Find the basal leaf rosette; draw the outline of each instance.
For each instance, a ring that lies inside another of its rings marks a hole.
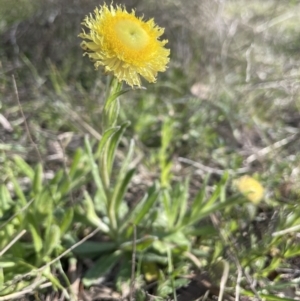
[[[155,82],[157,73],[165,71],[169,58],[170,50],[164,47],[168,41],[159,39],[164,32],[164,29],[157,26],[153,19],[146,21],[136,16],[134,10],[129,14],[124,7],[118,6],[114,7],[105,4],[94,10],[94,14],[87,15],[82,24],[89,29],[89,33],[84,31],[79,36],[84,39],[80,46],[86,51],[85,54],[94,62],[95,68],[102,67],[106,73],[113,74],[120,82],[124,81],[131,86],[141,86],[140,76],[144,77],[148,82]]]

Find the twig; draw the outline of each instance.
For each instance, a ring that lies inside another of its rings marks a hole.
[[[223,299],[224,294],[226,285],[228,279],[229,273],[229,264],[225,260],[221,261],[223,262],[224,268],[222,276],[220,283],[220,290],[218,298],[218,301],[222,301]]]
[[[34,274],[41,272],[48,267],[49,267],[56,262],[69,253],[74,249],[80,245],[84,242],[92,237],[102,229],[100,228],[96,228],[96,229],[82,239],[78,242],[73,245],[57,257],[49,262],[43,266],[37,269],[31,271],[25,274],[18,278],[18,281],[20,281],[25,278],[33,275]],[[5,298],[4,300],[6,300]],[[1,301],[1,298],[0,300]]]
[[[274,18],[270,21],[268,21],[256,27],[255,31],[256,33],[260,33],[270,28],[271,27],[283,22],[291,18],[296,16],[295,12],[293,10],[292,12],[288,12]]]
[[[195,265],[200,271],[200,269],[202,266],[201,262],[200,261],[195,255],[188,251],[184,252],[184,255],[190,259]]]
[[[98,232],[102,229],[100,228],[96,228],[96,229],[82,239],[78,242],[73,245],[68,249],[62,253],[62,254],[57,257],[40,268],[35,271],[42,271],[46,268],[50,266],[54,263],[59,260],[63,257],[69,253],[78,246],[80,245],[87,240],[92,237]]]
[[[276,142],[273,144],[261,149],[254,154],[250,155],[245,161],[246,164],[249,164],[256,160],[260,157],[264,156],[271,152],[271,151],[279,148],[285,145],[294,140],[294,139],[297,134],[294,134],[281,140]]]
[[[67,158],[65,152],[65,150],[60,139],[58,139],[58,142],[61,148],[61,149],[63,156],[63,165],[65,176],[66,176],[69,183],[71,183],[71,179],[69,173],[68,174],[67,163],[66,165]],[[70,196],[72,204],[75,204],[73,190],[71,186],[70,192]]]
[[[240,168],[236,170],[230,169],[223,170],[221,169],[214,168],[207,166],[204,165],[198,162],[183,157],[179,157],[178,159],[179,161],[184,163],[189,164],[205,172],[215,174],[222,175],[226,172],[228,172],[230,174],[244,173],[248,171],[249,169],[248,167]],[[195,171],[198,172],[198,170]],[[199,173],[201,173],[200,170]]]
[[[0,250],[0,258],[12,245],[24,235],[27,231],[25,229],[21,231],[16,237],[12,239],[12,241],[5,246],[1,252]]]
[[[237,277],[235,291],[236,292],[235,297],[235,301],[239,301],[240,299],[240,291],[241,289],[240,284],[242,280],[243,273],[242,268],[240,264],[236,264],[237,268]]]
[[[2,224],[0,226],[0,230],[5,226],[17,216],[28,208],[34,200],[35,199],[31,199],[30,201],[17,212],[13,215],[6,221]]]
[[[0,123],[5,130],[9,132],[12,132],[13,130],[12,126],[11,125],[7,119],[1,114],[0,115]]]
[[[28,288],[27,288],[19,292],[13,293],[6,296],[0,297],[0,301],[4,301],[16,299],[27,294],[32,293],[33,289],[32,287]],[[36,288],[38,286],[41,288],[46,288],[52,286],[52,284],[51,282],[47,282],[45,283],[40,285],[39,283],[36,284]]]
[[[236,265],[238,269],[239,273],[243,272],[250,287],[255,296],[256,296],[257,300],[261,301],[262,300],[259,295],[252,282],[252,280],[249,274],[244,270],[243,269],[236,255],[237,250],[232,242],[231,236],[225,233],[225,232],[220,225],[219,221],[216,216],[215,214],[211,214],[210,217],[213,224],[216,229],[219,229],[220,236],[222,240],[225,244],[229,243],[229,247],[228,252],[230,257],[232,258]],[[234,300],[238,300],[236,296]]]
[[[283,235],[287,234],[291,232],[299,231],[300,229],[300,225],[296,225],[296,226],[291,227],[283,230],[272,233],[273,238],[274,237]]]
[[[23,119],[24,119],[25,128],[27,133],[27,135],[31,143],[34,147],[40,161],[41,162],[42,162],[42,158],[39,150],[31,135],[29,127],[24,113],[20,102],[19,95],[16,82],[14,75],[12,75],[12,77],[14,89],[15,94],[18,105]]]

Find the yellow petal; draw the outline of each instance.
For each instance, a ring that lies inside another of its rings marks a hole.
[[[247,199],[255,204],[258,204],[262,199],[264,195],[264,189],[262,185],[255,179],[247,175],[246,175],[236,180],[236,185],[238,189]]]
[[[157,74],[166,70],[169,59],[170,50],[164,47],[168,40],[159,41],[159,37],[163,34],[164,30],[156,25],[153,19],[146,21],[135,16],[135,12],[128,13],[125,8],[118,6],[114,7],[105,4],[94,10],[94,14],[86,17],[82,24],[89,29],[89,34],[84,31],[78,36],[87,41],[82,41],[81,46],[94,63],[96,68],[102,66],[105,71],[113,74],[120,81],[124,81],[131,86],[140,86],[140,75],[150,82],[155,82]]]

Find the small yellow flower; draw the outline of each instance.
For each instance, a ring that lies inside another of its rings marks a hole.
[[[236,185],[239,191],[249,200],[255,204],[258,204],[262,199],[264,195],[264,189],[260,182],[249,176],[246,175],[236,180]]]
[[[83,25],[89,29],[88,33],[84,31],[78,36],[84,39],[80,46],[87,52],[85,52],[94,63],[96,69],[100,66],[104,67],[105,72],[113,74],[119,81],[124,81],[131,86],[141,86],[140,76],[144,77],[148,82],[155,82],[157,73],[166,70],[166,66],[169,61],[170,50],[163,46],[169,41],[165,40],[160,41],[159,38],[163,33],[165,29],[156,26],[153,19],[146,21],[135,16],[135,11],[128,13],[125,8],[117,5],[115,9],[112,5],[108,6],[105,4],[94,10],[94,15],[91,14],[84,19]]]

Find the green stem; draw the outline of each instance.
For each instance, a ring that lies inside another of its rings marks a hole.
[[[119,113],[120,106],[118,97],[120,92],[122,89],[122,83],[121,83],[114,77],[111,81],[111,83],[109,89],[110,89],[105,101],[102,118],[102,131],[103,133],[110,128],[116,125]]]
[[[104,191],[106,196],[107,202],[107,209],[108,217],[110,221],[111,229],[111,234],[114,235],[116,234],[117,226],[117,213],[114,207],[111,190],[111,183],[110,179],[111,175],[111,170],[112,166],[108,166],[113,164],[114,158],[110,164],[108,161],[108,156],[111,145],[110,139],[108,140],[99,159],[100,163],[100,176],[104,187]],[[108,94],[107,94],[103,110],[102,121],[102,128],[103,134],[111,129],[116,126],[118,120],[120,105],[118,97],[122,92],[122,84],[114,77],[111,81]]]

